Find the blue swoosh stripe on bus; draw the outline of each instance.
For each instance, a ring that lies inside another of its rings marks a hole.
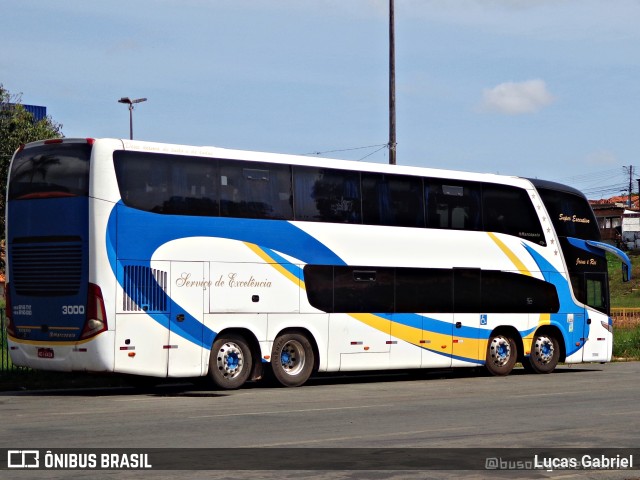
[[[464,326],[454,329],[451,322],[433,319],[422,315],[409,313],[394,314],[377,313],[376,315],[389,321],[429,332],[446,335],[452,335],[452,330],[456,337],[475,339],[488,339],[490,335],[491,331],[487,329],[469,326]],[[525,337],[533,332],[537,326],[520,332],[521,336]]]
[[[126,207],[120,200],[113,208],[108,219],[106,239],[107,254],[113,272],[121,286],[126,291],[125,283],[122,278],[118,278],[118,257],[123,258],[141,260],[140,264],[150,268],[150,261],[155,251],[161,246],[168,242],[179,239],[193,237],[212,237],[229,239],[253,243],[265,248],[279,251],[310,264],[311,261],[338,265],[346,265],[344,261],[323,244],[302,230],[286,221],[270,220],[236,219],[217,217],[180,217],[150,213]],[[195,344],[210,349],[216,334],[193,316],[186,313],[183,322],[171,322],[170,327],[171,331]],[[168,311],[185,310],[169,296]],[[159,321],[160,314],[151,317],[167,328],[164,319]],[[132,292],[127,292],[133,299],[138,297]],[[119,238],[132,239],[118,243]]]
[[[581,349],[584,344],[581,340],[580,346],[576,346],[574,342],[570,339],[571,333],[566,331],[567,315],[569,313],[585,315],[584,308],[576,304],[572,297],[571,288],[567,280],[559,273],[557,269],[542,256],[529,246],[523,243],[525,248],[537,264],[544,277],[545,281],[552,283],[556,288],[560,303],[560,313],[550,313],[551,323],[560,328],[562,333],[565,338],[566,352],[567,357],[575,353]],[[572,332],[579,337],[589,338],[589,326],[585,321],[584,326],[584,332]]]
[[[261,247],[264,252],[275,261],[283,268],[300,280],[304,280],[303,275],[303,270],[300,266],[293,264],[279,255],[273,250],[269,248],[265,247]]]

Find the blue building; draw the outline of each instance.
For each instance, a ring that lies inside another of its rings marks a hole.
[[[22,105],[26,111],[32,114],[34,123],[38,122],[46,118],[47,114],[47,110],[45,106],[41,106],[29,105],[22,104]],[[4,103],[0,105],[0,109],[9,109],[13,108],[15,104],[11,103]]]
[[[23,105],[24,106],[25,110],[32,114],[34,119],[34,122],[37,122],[47,117],[46,108],[45,106]]]

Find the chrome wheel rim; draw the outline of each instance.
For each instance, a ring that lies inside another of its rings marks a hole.
[[[303,369],[305,365],[306,359],[305,351],[303,346],[298,340],[289,340],[283,347],[280,354],[280,361],[283,371],[289,375],[293,376],[299,374]]]
[[[536,361],[541,364],[548,364],[553,358],[555,352],[555,348],[553,342],[550,337],[544,336],[538,336],[534,344],[533,354]]]
[[[224,377],[228,379],[232,379],[238,376],[243,369],[244,361],[244,355],[240,347],[236,344],[232,342],[226,342],[219,348],[217,356],[217,367]]]
[[[511,355],[511,346],[509,341],[506,337],[499,336],[492,339],[490,346],[490,357],[494,365],[500,367],[505,366],[509,362]]]

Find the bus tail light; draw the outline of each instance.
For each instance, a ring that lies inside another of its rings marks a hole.
[[[87,311],[87,315],[84,327],[81,335],[81,339],[86,339],[96,335],[108,329],[106,311],[102,294],[100,287],[89,282],[88,288]]]
[[[16,336],[14,327],[13,326],[11,318],[12,318],[12,312],[10,290],[10,285],[8,282],[5,287],[5,309],[6,327],[6,331],[8,335],[14,337]]]
[[[607,330],[611,333],[613,333],[613,323],[611,318],[609,318],[608,321],[601,321],[601,325]]]

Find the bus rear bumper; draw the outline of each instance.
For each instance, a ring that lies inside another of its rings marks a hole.
[[[7,340],[11,361],[15,366],[27,367],[37,370],[70,372],[75,371],[106,372],[112,372],[114,367],[114,331],[106,331],[87,341],[79,342],[62,342],[58,343],[46,342],[23,341],[10,337]]]

